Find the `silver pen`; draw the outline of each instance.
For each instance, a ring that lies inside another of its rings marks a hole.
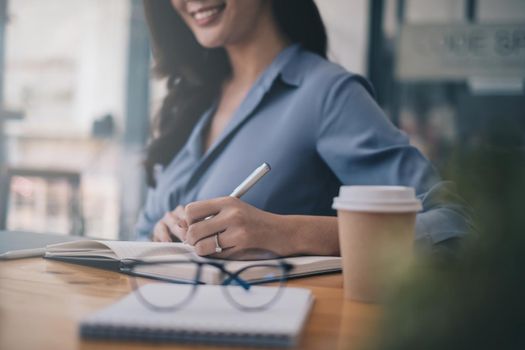
[[[230,197],[234,197],[239,198],[241,197],[251,188],[265,175],[272,169],[269,164],[265,162],[257,168],[236,188],[234,190],[230,195]]]
[[[26,249],[14,250],[10,251],[0,254],[0,260],[16,259],[34,257],[43,257],[46,251],[46,248],[35,248],[33,249]]]
[[[241,184],[237,186],[229,196],[230,197],[240,198],[250,189],[265,175],[272,169],[269,164],[265,162],[260,166],[253,171]],[[211,215],[203,219],[206,220],[211,219],[215,215]]]

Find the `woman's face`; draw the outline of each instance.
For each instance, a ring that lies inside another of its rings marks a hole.
[[[260,18],[264,11],[270,11],[269,0],[171,0],[173,6],[183,19],[192,31],[200,44],[205,47],[210,48],[232,45],[248,40],[255,31],[258,26]]]

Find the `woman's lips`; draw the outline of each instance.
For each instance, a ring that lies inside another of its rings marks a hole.
[[[210,6],[189,12],[191,16],[199,26],[205,26],[210,24],[214,22],[218,18],[219,18],[226,6],[225,4],[221,4],[216,6]]]

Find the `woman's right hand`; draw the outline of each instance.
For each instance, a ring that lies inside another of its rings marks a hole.
[[[166,213],[162,219],[158,221],[154,228],[152,235],[152,241],[157,242],[171,242],[179,240],[183,242],[186,240],[186,235],[188,227],[185,211],[183,206],[179,206],[174,210]]]

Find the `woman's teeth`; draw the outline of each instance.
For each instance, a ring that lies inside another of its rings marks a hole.
[[[219,8],[215,8],[213,9],[206,10],[204,11],[200,11],[193,14],[194,19],[201,21],[209,18],[220,12],[220,10]]]

